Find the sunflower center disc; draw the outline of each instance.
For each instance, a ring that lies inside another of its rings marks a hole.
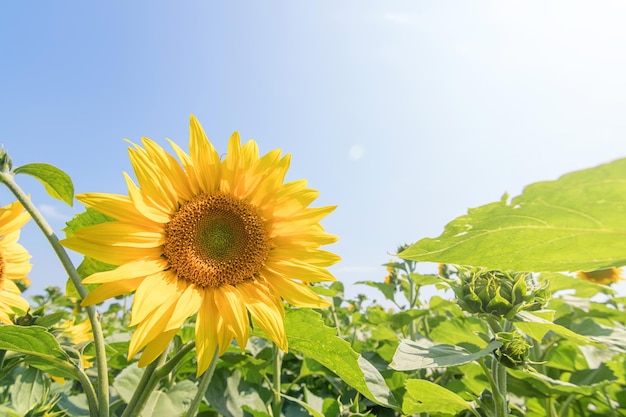
[[[263,267],[269,252],[269,246],[267,232],[263,221],[253,206],[244,201],[225,193],[201,194],[184,203],[166,226],[166,241],[164,247],[164,254],[173,270],[177,273],[178,277],[203,287],[217,287],[223,284],[237,284],[256,277]]]

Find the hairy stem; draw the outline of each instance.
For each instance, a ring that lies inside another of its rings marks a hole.
[[[194,398],[190,404],[188,410],[186,414],[187,417],[192,417],[196,415],[197,411],[211,380],[217,363],[218,353],[219,350],[216,348],[213,358],[209,367],[205,372],[202,378],[198,387],[198,390]]]
[[[273,417],[280,417],[282,409],[281,384],[282,362],[282,355],[278,347],[276,346],[274,347],[273,368],[273,390],[272,413]]]
[[[49,242],[71,280],[81,298],[84,299],[88,293],[87,289],[82,285],[81,280],[72,262],[64,248],[60,244],[58,238],[49,224],[29,198],[16,183],[14,179],[14,174],[5,172],[0,172],[0,182],[4,183],[20,202],[41,230]],[[94,306],[87,306],[86,308],[91,326],[94,339],[96,361],[98,392],[97,391],[98,403],[98,415],[101,417],[109,417],[109,390],[108,369],[103,332],[100,323],[97,312]],[[88,379],[86,381],[91,385]]]

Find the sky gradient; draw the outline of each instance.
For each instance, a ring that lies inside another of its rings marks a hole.
[[[122,172],[131,172],[125,138],[137,143],[143,135],[165,145],[167,136],[187,150],[189,114],[195,114],[219,152],[224,152],[229,135],[237,129],[244,139],[255,138],[263,154],[277,147],[293,155],[288,180],[304,178],[321,193],[314,205],[338,205],[337,210],[322,222],[328,231],[340,236],[340,242],[329,247],[344,259],[332,271],[346,284],[348,297],[368,289],[352,285],[357,280],[383,280],[386,263],[398,245],[440,235],[446,223],[473,207],[499,200],[503,193],[519,194],[525,185],[626,156],[626,25],[626,3],[614,1],[593,2],[402,1],[228,2],[113,1],[94,4],[69,2],[11,3],[0,4],[0,140],[17,166],[33,162],[51,163],[69,173],[78,192],[127,193]],[[32,295],[49,285],[64,285],[65,275],[33,223],[25,229],[21,242],[33,254]],[[42,186],[30,178],[17,178],[60,235],[65,222],[83,208],[77,203],[73,209],[47,197]],[[13,200],[8,192],[0,189],[0,202],[4,205]],[[424,265],[423,272],[434,271],[433,265]]]

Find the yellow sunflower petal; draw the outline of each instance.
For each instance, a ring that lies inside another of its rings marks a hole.
[[[86,306],[100,303],[108,299],[133,292],[135,291],[144,278],[136,278],[110,283],[106,283],[91,291],[80,304]]]
[[[163,258],[156,258],[154,259],[141,259],[123,264],[115,269],[112,270],[95,273],[89,276],[82,281],[85,284],[100,284],[138,277],[145,277],[159,272],[165,270],[168,266],[167,261]]]
[[[167,300],[151,313],[148,316],[145,320],[139,323],[131,338],[129,345],[129,350],[128,359],[134,357],[137,352],[164,332],[167,323],[176,306],[177,297],[171,297]]]
[[[205,289],[201,306],[198,312],[195,330],[196,348],[197,360],[198,364],[197,375],[198,376],[204,373],[212,361],[214,353],[217,348],[217,329],[215,319],[219,314],[215,305],[212,289]]]
[[[146,198],[143,193],[126,173],[123,173],[126,180],[130,198],[136,208],[142,215],[151,220],[158,223],[167,223],[170,218],[169,213],[166,208],[158,205]]]
[[[86,206],[91,208],[99,212],[122,222],[139,225],[145,229],[150,230],[162,230],[162,223],[155,222],[143,216],[137,209],[130,198],[128,196],[100,193],[85,193],[76,196],[77,200]]]
[[[143,138],[142,142],[146,150],[148,157],[153,160],[161,172],[165,174],[164,176],[170,180],[176,196],[178,196],[177,200],[185,201],[191,199],[196,193],[191,187],[187,177],[182,167],[175,159],[156,143],[146,138]]]
[[[133,144],[134,148],[128,148],[129,155],[139,186],[146,195],[150,196],[150,200],[154,202],[156,206],[162,208],[167,212],[174,212],[177,208],[178,196],[169,178],[155,162],[154,156],[150,157],[145,150],[137,145]],[[142,141],[147,141],[147,138],[142,138]]]
[[[214,293],[216,305],[227,326],[231,329],[240,348],[245,348],[249,335],[249,329],[250,325],[245,306],[239,294],[233,286],[227,285],[221,285]]]
[[[176,334],[179,329],[177,328],[172,330],[164,332],[155,338],[154,340],[147,344],[139,359],[138,364],[139,367],[143,367],[149,364],[159,357],[167,348]]]
[[[9,308],[3,308],[2,310],[6,311],[10,309],[16,309],[24,313],[25,313],[29,310],[29,306],[28,302],[19,295],[12,292],[6,291],[0,291],[0,302]]]
[[[286,276],[294,279],[298,279],[307,282],[329,282],[336,281],[336,279],[327,269],[319,267],[296,260],[287,261],[283,260],[278,260],[267,265],[267,270],[281,276]]]
[[[202,191],[209,193],[217,190],[219,184],[220,160],[219,155],[206,136],[198,120],[192,114],[190,124],[190,154],[193,161],[193,165]]]
[[[282,350],[287,351],[288,344],[284,328],[283,316],[284,312],[278,308],[274,300],[258,285],[245,283],[237,287],[240,296],[245,302],[247,308],[250,312],[256,323],[270,338]]]
[[[174,141],[168,140],[174,151],[176,155],[180,160],[186,176],[187,181],[191,191],[191,195],[194,196],[200,194],[202,191],[195,168],[193,164],[193,161],[190,156],[181,149]]]
[[[202,303],[202,294],[200,289],[194,285],[188,285],[184,291],[180,296],[178,300],[175,308],[166,325],[165,329],[166,331],[180,328],[187,319],[197,313]]]
[[[292,281],[275,274],[266,273],[265,276],[269,283],[284,300],[294,306],[312,308],[326,308],[332,304],[321,297],[311,290],[309,286],[305,284]]]
[[[331,252],[322,250],[312,250],[300,247],[279,247],[273,249],[270,254],[270,259],[297,259],[301,262],[321,267],[327,267],[335,264],[341,260],[339,256]]]
[[[138,287],[135,293],[132,306],[130,326],[134,326],[145,320],[148,315],[172,298],[176,301],[178,285],[175,275],[170,271],[164,271],[153,275],[147,276],[142,283]]]
[[[140,259],[148,258],[153,259],[159,258],[162,254],[162,249],[158,247],[148,248],[144,248],[117,246],[110,246],[89,242],[79,238],[70,238],[59,241],[63,246],[67,248],[83,254],[89,257],[114,265],[120,265]]]
[[[165,236],[163,232],[147,231],[140,226],[132,224],[117,222],[106,222],[83,228],[75,231],[74,236],[89,242],[97,243],[109,246],[118,246],[142,248],[151,248],[160,246],[165,243]]]
[[[30,216],[24,209],[21,203],[17,202],[14,202],[0,209],[0,236],[6,235],[13,232],[17,231],[27,223],[30,218]]]

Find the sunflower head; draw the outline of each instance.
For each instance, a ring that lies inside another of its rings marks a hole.
[[[581,279],[591,282],[604,285],[609,285],[620,281],[625,279],[621,277],[621,268],[612,267],[605,269],[586,272],[584,271],[579,271],[576,275]]]
[[[334,254],[320,248],[337,240],[319,224],[335,207],[309,207],[319,193],[308,188],[304,180],[284,182],[291,158],[277,149],[259,157],[257,143],[251,140],[242,145],[237,132],[230,137],[226,157],[222,160],[193,115],[188,154],[172,141],[173,155],[152,141],[143,137],[142,146],[133,144],[129,152],[137,183],[127,173],[128,195],[92,193],[77,196],[80,202],[114,220],[74,231],[74,236],[61,242],[67,247],[104,262],[118,267],[94,274],[83,281],[89,284],[101,284],[83,300],[83,304],[99,303],[109,298],[134,292],[131,325],[136,327],[130,342],[130,358],[143,349],[139,364],[145,366],[161,354],[187,318],[195,315],[196,343],[199,374],[207,368],[215,350],[223,354],[234,339],[241,348],[246,345],[252,320],[283,350],[288,349],[283,320],[283,299],[294,306],[322,308],[331,305],[309,288],[309,283],[326,282],[336,279],[326,269],[340,259]]]
[[[27,223],[30,217],[19,202],[15,202],[0,209],[0,322],[11,325],[13,316],[16,312],[24,314],[29,308],[28,302],[21,297],[21,292],[18,282],[29,282],[27,276],[32,267],[29,254],[18,242],[21,228]]]

